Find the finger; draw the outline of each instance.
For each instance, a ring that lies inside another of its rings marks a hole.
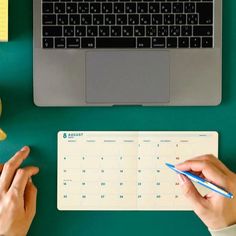
[[[183,194],[188,200],[190,203],[192,207],[195,212],[202,212],[202,211],[205,207],[205,201],[206,201],[201,195],[193,184],[188,178],[183,175],[178,175],[179,177],[181,190]]]
[[[25,208],[26,212],[30,217],[34,217],[34,216],[36,212],[37,193],[37,189],[33,183],[31,178],[30,178],[27,183],[25,191]]]
[[[211,155],[205,155],[196,157],[190,160],[203,160],[206,161],[204,160],[208,161],[206,160],[210,161],[218,168],[227,175],[228,174],[230,173],[230,170],[218,159],[213,155],[209,154]]]
[[[39,171],[40,170],[36,167],[32,166],[31,167],[27,167],[23,169],[18,169],[9,191],[15,191],[21,196],[23,196],[25,191],[25,189],[29,179],[30,178],[34,175],[36,175]]]
[[[202,173],[207,180],[220,186],[222,186],[226,187],[225,184],[227,183],[226,178],[227,178],[225,174],[211,162],[209,161],[193,160],[189,160],[185,162],[177,165],[176,164],[176,168],[179,170],[184,171],[203,172]]]
[[[28,157],[30,151],[29,147],[23,147],[20,151],[15,154],[9,161],[4,164],[2,172],[0,179],[0,190],[8,191],[14,177],[16,171],[20,166],[24,160]]]
[[[4,164],[0,164],[0,171],[1,173],[4,165]]]

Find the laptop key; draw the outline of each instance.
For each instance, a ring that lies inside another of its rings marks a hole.
[[[43,24],[46,25],[56,25],[56,15],[50,14],[44,14],[43,17]]]
[[[160,12],[159,3],[150,3],[149,6],[149,12],[152,13],[159,13]]]
[[[69,48],[80,48],[80,38],[73,38],[75,37],[71,38],[69,38],[71,37],[67,38],[67,42],[66,47]]]
[[[202,47],[205,48],[212,48],[213,46],[213,39],[210,37],[203,37],[202,40]]]
[[[43,36],[62,36],[62,27],[60,26],[43,26]]]
[[[183,13],[184,8],[183,3],[179,2],[177,3],[173,3],[173,13]]]
[[[42,9],[43,11],[43,13],[53,13],[53,8],[54,10],[53,5],[53,3],[43,3]]]
[[[79,25],[80,23],[80,15],[75,14],[71,14],[69,17],[69,21],[70,25]]]
[[[135,36],[145,36],[145,27],[143,26],[135,26],[134,28],[134,32]]]
[[[178,47],[181,48],[189,48],[189,38],[187,37],[180,37],[178,41]]]
[[[137,47],[140,48],[150,48],[150,38],[137,38]]]
[[[211,26],[194,26],[193,29],[193,35],[196,36],[212,36],[213,34],[213,27]]]
[[[87,3],[79,3],[78,6],[78,12],[81,13],[88,13],[89,11],[89,4]]]
[[[67,25],[68,23],[68,15],[64,14],[58,14],[57,17],[57,21],[58,25]]]
[[[53,38],[43,38],[42,42],[43,46],[42,44],[43,48],[53,48],[54,46],[53,42]]]
[[[192,36],[192,26],[181,26],[181,35],[184,36]]]
[[[129,14],[128,17],[128,24],[131,25],[138,25],[139,23],[139,15],[135,14]]]
[[[77,13],[77,4],[75,3],[67,3],[66,6],[66,12],[69,13]]]
[[[55,48],[65,48],[65,38],[55,38]]]
[[[75,31],[75,35],[78,36],[85,36],[86,34],[86,27],[84,26],[76,26]]]
[[[164,17],[164,24],[167,25],[174,24],[174,14],[165,14]]]
[[[99,48],[135,48],[136,46],[136,42],[135,38],[129,37],[131,38],[124,37],[120,37],[118,38],[96,38],[96,47]]]
[[[81,16],[81,24],[84,25],[91,25],[92,21],[92,16],[88,14],[87,15],[83,14]]]
[[[121,27],[119,26],[111,26],[111,36],[121,36]]]
[[[184,3],[184,12],[187,13],[195,13],[195,10],[196,6],[195,8],[195,3]]]
[[[191,48],[200,48],[201,46],[201,41],[200,37],[194,37],[190,38],[190,44]]]
[[[114,3],[114,13],[124,13],[124,3]]]
[[[152,39],[152,48],[165,48],[166,46],[166,41],[164,37],[163,38],[159,37],[155,37],[153,38]]]
[[[180,26],[170,26],[170,33],[169,31],[170,36],[180,36]]]
[[[99,36],[109,36],[109,26],[100,26],[99,29]]]
[[[213,22],[213,3],[208,3],[200,2],[202,3],[197,3],[196,12],[199,13],[199,23],[202,24],[212,24]]]
[[[187,24],[191,24],[190,25],[194,24],[198,24],[198,15],[196,14],[188,14],[187,19]]]
[[[168,26],[158,26],[158,36],[168,36]]]
[[[90,6],[90,13],[100,13],[101,11],[101,7],[100,3],[91,3]]]
[[[161,12],[164,13],[171,13],[171,3],[161,3]]]
[[[143,25],[150,25],[151,19],[150,20],[150,15],[146,14],[141,14],[140,17],[140,24]]]
[[[175,37],[171,37],[167,38],[167,48],[177,48],[177,38]]]
[[[156,26],[146,26],[146,35],[149,36],[156,36],[157,34]]]
[[[125,8],[126,13],[136,13],[136,3],[126,3]]]
[[[81,44],[82,48],[94,48],[95,46],[95,39],[93,38],[83,38],[82,39],[81,38],[82,42]]]
[[[184,14],[176,14],[175,19],[176,24],[178,25],[182,25],[186,24],[186,15]]]
[[[87,29],[87,36],[94,36],[94,37],[98,35],[98,30],[97,26],[88,26]]]
[[[74,31],[74,26],[65,26],[64,29],[64,36],[74,36],[75,32]]]
[[[162,24],[162,15],[160,14],[152,14],[152,24],[154,25],[158,25]]]
[[[93,17],[93,25],[102,25],[104,20],[103,17],[103,15],[101,14],[94,14]]]
[[[133,27],[131,26],[123,26],[123,36],[125,36],[129,37],[133,36]]]
[[[55,3],[55,13],[65,13],[65,3]]]

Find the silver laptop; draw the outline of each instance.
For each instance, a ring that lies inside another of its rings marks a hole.
[[[34,0],[34,101],[37,106],[103,106],[126,105],[161,106],[202,106],[217,105],[221,102],[222,78],[222,0],[101,0]]]

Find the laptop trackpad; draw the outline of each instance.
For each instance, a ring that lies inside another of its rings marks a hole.
[[[164,103],[169,102],[170,85],[170,65],[169,52],[165,51],[122,51],[106,52],[103,51],[99,52],[86,52],[86,103],[108,103],[119,104],[121,103],[128,104],[159,103]]]

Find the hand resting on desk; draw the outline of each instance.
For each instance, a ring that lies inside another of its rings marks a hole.
[[[36,204],[37,190],[32,181],[31,177],[39,172],[39,168],[31,166],[23,168],[20,168],[20,166],[24,160],[28,157],[30,150],[28,147],[24,147],[12,157],[9,161],[4,164],[0,164],[0,170],[1,174],[0,179],[0,235],[9,236],[25,236],[29,229],[36,212]]]
[[[195,173],[204,178],[210,182],[219,186],[234,194],[234,199],[229,199],[222,196],[217,193],[213,192],[203,197],[200,194],[190,180],[186,177],[182,175],[178,176],[180,177],[181,187],[184,194],[190,202],[195,212],[199,217],[206,225],[209,229],[213,230],[217,230],[228,227],[232,225],[236,224],[236,174],[231,171],[221,162],[215,157],[210,155],[206,155],[189,160],[182,163],[176,166],[176,168],[182,171],[190,171]]]
[[[39,170],[38,168],[32,166],[24,168],[19,167],[28,156],[30,151],[29,147],[25,147],[15,154],[9,161],[4,164],[0,164],[0,170],[1,174],[0,179],[0,235],[9,236],[26,236],[36,212],[36,204],[37,190],[32,181],[31,177],[37,174]],[[203,198],[189,179],[182,175],[180,175],[181,187],[185,196],[189,199],[195,212],[200,218],[210,229],[215,230],[221,229],[236,224],[236,198],[232,199],[228,199],[216,193],[212,192]],[[236,174],[229,170],[226,166],[213,156],[208,155],[189,160],[176,166],[179,170],[186,171],[191,171],[213,183],[222,187],[236,195]],[[235,235],[235,227],[231,235]]]

